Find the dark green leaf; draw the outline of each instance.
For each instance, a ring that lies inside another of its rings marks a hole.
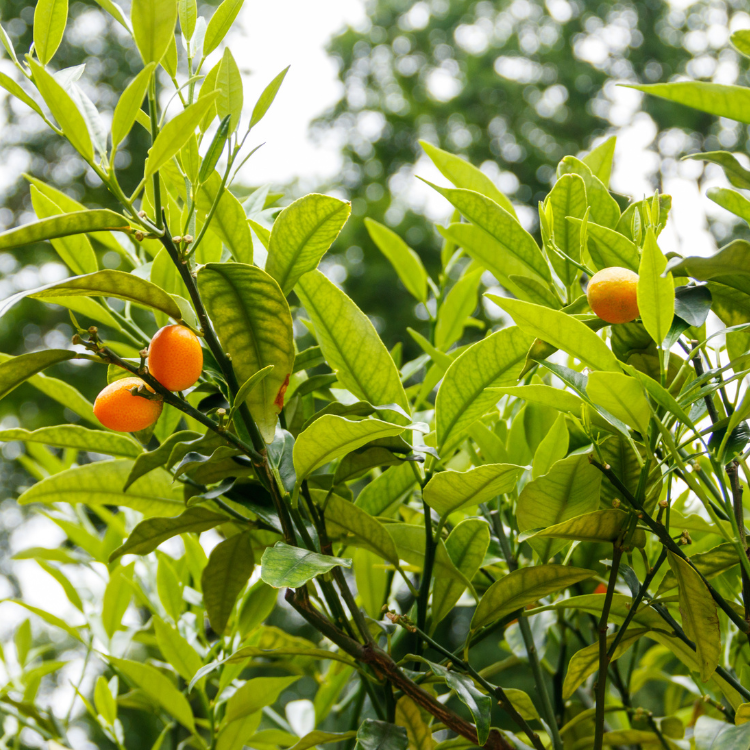
[[[385,722],[366,718],[357,731],[357,750],[406,750],[408,744],[407,729]]]
[[[198,178],[199,182],[204,182],[213,172],[223,151],[225,145],[229,136],[229,130],[231,115],[226,115],[221,121],[217,130],[211,142],[201,165]]]
[[[0,364],[0,398],[4,397],[24,382],[34,375],[49,367],[62,362],[77,358],[77,353],[69,350],[49,349],[13,357]]]

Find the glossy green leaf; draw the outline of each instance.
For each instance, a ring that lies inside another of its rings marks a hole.
[[[185,608],[185,601],[183,596],[184,586],[183,582],[178,575],[172,560],[168,555],[160,554],[157,557],[158,562],[156,574],[156,586],[158,598],[166,612],[173,622],[178,623]]]
[[[750,201],[744,195],[737,191],[728,188],[718,187],[712,187],[706,193],[709,198],[720,206],[744,220],[746,223],[750,223]]]
[[[119,566],[112,571],[104,593],[102,603],[102,624],[110,640],[117,631],[123,628],[122,620],[133,596],[134,591],[132,583],[133,567],[129,566],[125,568]]]
[[[603,182],[594,175],[590,167],[582,161],[572,156],[565,156],[560,162],[557,169],[558,179],[567,174],[575,174],[581,177],[585,183],[587,200],[590,210],[590,219],[595,223],[603,226],[612,228],[616,227],[620,216],[619,206],[609,193]]]
[[[442,517],[467,507],[484,503],[497,496],[512,491],[524,470],[523,467],[507,464],[488,464],[463,472],[450,470],[436,473],[424,488],[424,501]]]
[[[435,344],[438,349],[445,351],[462,336],[466,320],[477,307],[477,292],[483,270],[479,268],[466,274],[460,279],[456,283],[447,294],[440,308],[435,329]]]
[[[637,272],[639,267],[640,260],[636,244],[626,237],[613,229],[590,222],[587,222],[588,251],[597,269],[612,267],[622,267]],[[568,222],[576,231],[580,231],[582,221],[578,219],[569,219]]]
[[[460,522],[451,532],[445,542],[447,552],[455,566],[468,580],[472,580],[483,563],[490,541],[490,530],[486,522],[475,517]],[[437,577],[433,585],[432,612],[432,631],[449,614],[466,588],[461,583],[446,577]]]
[[[725,542],[707,551],[694,554],[690,556],[691,562],[706,579],[710,580],[739,564],[739,559],[736,549],[732,543]],[[666,573],[659,586],[657,594],[661,596],[666,592],[678,586],[678,581],[671,570]]]
[[[106,679],[102,674],[97,679],[94,691],[94,703],[97,711],[108,724],[113,725],[117,717],[117,704],[115,699],[111,692]]]
[[[247,531],[230,537],[224,540],[212,550],[202,576],[202,587],[204,594],[204,604],[212,628],[219,636],[225,631],[237,599],[249,579],[254,567],[254,559],[251,533]]]
[[[289,65],[278,74],[264,90],[256,103],[252,113],[249,128],[254,127],[264,117],[274,100],[278,92],[289,69]]]
[[[367,485],[360,493],[356,500],[356,505],[364,510],[369,514],[375,516],[384,515],[389,508],[396,503],[416,485],[416,479],[412,468],[406,461],[401,464],[389,468]]]
[[[243,104],[243,86],[240,70],[228,46],[224,51],[217,76],[216,83],[216,89],[219,93],[216,103],[218,115],[222,121],[225,117],[230,116],[229,132],[233,132],[237,129],[242,112]]]
[[[52,59],[62,40],[67,20],[68,8],[68,0],[38,0],[34,13],[33,34],[34,48],[40,62],[45,65]]]
[[[560,250],[573,259],[580,262],[581,258],[581,246],[579,227],[569,221],[567,217],[583,218],[587,210],[586,189],[583,179],[577,174],[565,174],[558,179],[547,198],[552,209],[553,220],[552,225],[554,243]],[[576,267],[554,253],[548,253],[551,262],[563,284],[568,288],[579,273]]]
[[[67,598],[73,606],[81,612],[84,612],[84,607],[80,596],[76,588],[60,569],[52,565],[40,557],[36,557],[36,561],[39,566],[59,583],[63,589]]]
[[[144,64],[159,63],[166,53],[170,43],[174,38],[177,15],[177,0],[132,0],[131,9],[131,20],[134,38]]]
[[[699,81],[680,82],[643,85],[629,85],[645,93],[675,102],[710,114],[750,124],[750,89],[743,86],[725,85]]]
[[[516,213],[510,200],[497,188],[492,180],[480,170],[464,159],[441,149],[425,141],[420,141],[419,143],[441,173],[456,187],[476,192],[492,200],[517,219]]]
[[[611,372],[593,372],[588,376],[587,392],[592,401],[603,408],[633,429],[646,436],[651,414],[651,409],[648,402],[644,396],[642,386],[638,379],[621,373]]]
[[[332,197],[314,193],[302,197],[283,209],[276,219],[271,230],[266,271],[277,280],[285,295],[288,295],[303,275],[317,268],[318,264],[340,232],[351,213],[351,203]]]
[[[611,136],[605,140],[582,158],[582,162],[586,164],[591,170],[594,175],[602,182],[605,187],[609,186],[616,143],[616,136]]]
[[[12,95],[24,103],[40,115],[42,114],[41,108],[34,99],[33,100],[19,84],[4,73],[0,73],[0,86]]]
[[[4,397],[31,377],[45,369],[59,363],[77,358],[77,353],[69,350],[55,349],[48,349],[17,356],[8,359],[0,364],[0,398]]]
[[[663,277],[667,264],[666,259],[657,245],[653,230],[650,227],[646,234],[639,270],[639,279],[637,287],[638,308],[644,326],[657,345],[663,342],[671,326],[674,314],[675,299],[674,282],[670,273]]]
[[[530,534],[522,534],[520,538],[526,541],[533,539],[559,539],[596,542],[614,542],[626,527],[629,516],[626,512],[618,509],[607,509],[595,511],[571,518],[563,522],[543,529]],[[646,541],[645,531],[637,528],[630,541],[633,546],[643,548]]]
[[[197,651],[182,636],[177,629],[167,623],[159,617],[153,616],[152,621],[158,646],[164,658],[188,684],[197,671],[202,667],[203,661]]]
[[[196,0],[178,0],[178,14],[180,22],[180,27],[183,34],[186,39],[191,40],[194,34],[195,29],[198,16],[197,4]]]
[[[597,671],[599,667],[599,644],[596,642],[576,652],[571,659],[565,677],[563,688],[563,696],[567,701],[589,676]],[[619,658],[633,645],[640,639],[647,635],[649,631],[645,628],[630,628],[626,632],[612,656],[613,661]],[[610,647],[617,635],[613,634],[607,637],[607,645]]]
[[[214,13],[208,23],[204,39],[203,48],[203,58],[207,57],[211,52],[215,50],[222,41],[228,32],[242,7],[244,0],[224,0]]]
[[[57,448],[70,449],[104,454],[116,457],[129,458],[135,458],[143,452],[142,447],[132,438],[128,435],[119,434],[87,428],[81,425],[66,424],[57,426],[45,427],[32,431],[20,428],[13,428],[0,431],[0,441],[6,442],[15,441],[38,443]]]
[[[532,468],[532,479],[535,479],[547,473],[556,462],[563,459],[567,454],[569,446],[569,434],[564,414],[560,413],[548,432],[539,444],[534,454]]]
[[[73,468],[51,476],[33,485],[20,496],[18,502],[22,505],[36,503],[49,504],[63,502],[93,506],[108,505],[127,507],[141,512],[148,516],[163,515],[177,515],[184,507],[181,488],[172,484],[172,476],[159,468],[134,483],[127,493],[121,491],[133,463],[130,459],[117,460],[96,462]]]
[[[238,612],[238,631],[243,638],[252,632],[268,618],[276,605],[278,594],[278,590],[268,585],[262,580],[258,580],[249,590]]]
[[[356,731],[342,732],[329,732],[318,730],[314,730],[300,738],[300,740],[289,749],[292,750],[307,750],[312,747],[323,744],[338,742],[343,742],[356,736]]]
[[[596,575],[594,571],[567,566],[551,564],[519,569],[493,583],[479,602],[471,623],[471,629],[475,631],[541,598]]]
[[[147,664],[108,656],[109,661],[119,674],[123,675],[129,682],[142,691],[152,701],[189,730],[195,733],[195,724],[190,704],[183,694],[177,689],[171,680],[156,668]]]
[[[618,372],[620,368],[616,358],[604,341],[582,322],[563,312],[521,301],[503,298],[488,293],[487,297],[497,304],[514,319],[517,324],[529,335],[539,338],[576,358],[593,369]]]
[[[676,262],[671,260],[668,267],[674,276],[688,275],[700,281],[712,281],[732,287],[750,295],[750,272],[747,267],[750,262],[750,243],[740,239],[732,242],[723,247],[717,252],[708,257],[696,256],[689,256]]]
[[[400,236],[384,225],[372,219],[365,217],[365,225],[371,238],[375,244],[391,264],[409,293],[421,302],[427,302],[427,274],[419,256],[402,240]]]
[[[667,559],[678,584],[680,608],[683,627],[687,635],[696,645],[696,652],[700,667],[701,680],[704,682],[711,678],[721,660],[722,646],[717,606],[708,589],[696,571],[684,560],[670,551]]]
[[[515,383],[521,370],[532,339],[515,326],[502,330],[473,345],[456,359],[446,373],[436,399],[436,423],[438,450],[441,451],[448,441],[458,439],[470,425],[489,410],[498,400],[497,394],[485,390],[491,386],[502,386]]]
[[[110,14],[115,20],[122,25],[125,30],[131,33],[130,26],[124,13],[119,5],[111,0],[94,0],[99,6]]]
[[[734,187],[742,189],[750,189],[750,172],[744,168],[733,154],[723,151],[716,151],[714,152],[701,152],[687,155],[682,158],[703,161],[707,161],[721,166],[728,180]]]
[[[317,576],[328,572],[338,566],[349,568],[352,563],[351,559],[340,558],[313,552],[298,547],[294,547],[278,541],[273,547],[267,547],[263,554],[261,562],[261,577],[264,582],[275,588],[298,588]]]
[[[358,594],[364,610],[368,616],[374,619],[380,618],[382,614],[382,609],[388,593],[388,573],[382,558],[367,548],[359,548],[354,551],[353,560],[353,568]]]
[[[698,718],[695,726],[694,737],[696,750],[748,750],[750,746],[750,722],[737,726],[704,715]]]
[[[204,182],[213,173],[226,144],[230,133],[231,114],[227,114],[221,121],[207,150],[204,158],[199,168],[198,177],[198,182]]]
[[[146,163],[144,177],[148,178],[157,172],[180,151],[194,133],[199,124],[211,107],[215,106],[219,93],[216,91],[204,97],[200,98],[163,126],[150,150]],[[142,0],[146,2],[151,0]],[[174,0],[170,0],[173,4]]]
[[[516,218],[492,200],[470,190],[441,188],[424,181],[451,202],[469,221],[482,229],[501,245],[504,253],[515,256],[525,270],[525,274],[537,277],[543,281],[551,281],[551,276],[549,267],[534,239],[521,225]]]
[[[262,717],[262,713],[258,710],[242,718],[230,722],[224,725],[219,731],[216,742],[216,750],[242,750],[256,733]]]
[[[365,719],[360,726],[357,733],[357,739],[356,750],[406,750],[408,743],[408,737],[406,729],[384,721]]]
[[[156,63],[151,61],[128,85],[118,101],[114,112],[111,130],[112,146],[115,150],[129,133],[136,120],[136,116],[140,110],[150,82]]]
[[[20,606],[39,617],[48,624],[65,632],[71,637],[81,643],[84,642],[83,638],[76,628],[72,627],[64,620],[46,611],[18,599],[6,599],[5,601],[11,602]]]
[[[581,454],[571,456],[556,463],[548,473],[528,483],[519,496],[517,508],[517,518],[519,531],[524,531],[552,526],[589,512],[594,511],[598,506],[602,474],[589,463],[588,455]],[[565,541],[553,541],[549,539],[531,540],[531,545],[544,562],[565,546]]]
[[[549,406],[577,416],[581,414],[581,408],[586,404],[580,397],[570,391],[564,391],[556,387],[535,383],[523,386],[509,386],[492,388],[497,399],[504,395],[511,395],[541,406]]]
[[[253,375],[271,364],[275,368],[247,394],[246,403],[267,444],[273,442],[277,419],[283,405],[283,389],[292,371],[295,356],[291,313],[287,301],[275,280],[259,268],[242,264],[211,264],[205,266],[198,272],[198,287],[224,350],[230,355],[238,381],[243,384]]]
[[[321,349],[328,363],[338,376],[341,383],[356,396],[375,405],[395,403],[410,414],[409,403],[394,362],[369,319],[344,292],[339,289],[318,270],[304,275],[298,282],[295,290],[313,323]]]

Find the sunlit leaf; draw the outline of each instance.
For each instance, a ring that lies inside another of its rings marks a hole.
[[[337,566],[351,568],[351,559],[340,558],[313,552],[298,547],[294,547],[278,541],[275,546],[266,548],[263,554],[261,562],[261,576],[263,581],[274,588],[298,588],[317,576],[328,572]]]
[[[177,19],[177,0],[132,0],[131,11],[131,19],[134,38],[144,64],[159,63],[164,56],[170,43],[174,38],[175,27]]]

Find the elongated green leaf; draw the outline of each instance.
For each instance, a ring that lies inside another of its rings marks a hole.
[[[273,371],[275,365],[268,365],[252,375],[241,385],[235,397],[234,402],[228,416],[228,420],[231,421],[234,415],[239,408],[241,404],[245,402],[252,390],[266,377]]]
[[[534,454],[532,469],[532,480],[547,473],[556,462],[563,459],[567,455],[569,446],[569,434],[564,414],[560,413],[557,417],[551,428],[539,444]]]
[[[132,565],[125,568],[118,566],[111,574],[103,596],[102,605],[102,624],[110,640],[115,633],[123,627],[122,620],[133,596],[132,578],[133,570]]]
[[[512,491],[525,468],[509,464],[488,464],[463,472],[450,470],[437,473],[424,488],[424,501],[443,517],[464,508],[486,502],[494,497]]]
[[[109,661],[115,669],[136,687],[143,691],[147,697],[168,713],[189,730],[194,733],[195,725],[192,711],[186,698],[175,686],[171,680],[156,668],[147,664],[108,656]]]
[[[557,173],[559,178],[566,174],[575,174],[581,177],[585,183],[587,202],[590,208],[590,219],[595,223],[606,227],[615,228],[620,217],[619,206],[600,179],[594,175],[590,167],[582,161],[572,156],[565,156],[558,165]]]
[[[440,453],[450,440],[458,439],[470,425],[490,409],[498,400],[497,394],[485,390],[490,386],[503,386],[515,383],[522,368],[528,348],[533,339],[516,327],[510,327],[491,335],[471,347],[456,359],[447,371],[436,400],[436,424],[438,448]]]
[[[337,495],[332,493],[325,508],[325,515],[329,532],[334,538],[342,536],[345,541],[366,547],[394,565],[398,564],[399,556],[393,540],[386,527],[363,510]]]
[[[143,449],[134,439],[127,435],[111,433],[100,430],[93,430],[80,425],[67,424],[56,426],[46,427],[31,431],[20,428],[14,428],[0,431],[0,440],[5,442],[16,441],[38,443],[53,447],[104,454],[116,457],[135,458],[141,454]]]
[[[317,268],[319,262],[338,235],[349,217],[351,210],[351,203],[336,198],[319,194],[309,194],[297,200],[282,210],[273,225],[270,238],[266,271],[277,280],[285,295],[289,294],[301,276]]]
[[[69,350],[55,349],[49,349],[13,357],[0,364],[0,399],[5,396],[31,377],[49,367],[62,362],[77,358],[77,353]]]
[[[39,566],[59,583],[63,589],[66,596],[73,606],[81,612],[84,611],[82,600],[76,588],[60,569],[52,565],[40,557],[36,557],[36,561]]]
[[[319,343],[328,363],[338,376],[341,383],[356,396],[375,405],[395,403],[410,414],[410,406],[394,362],[369,319],[356,305],[353,301],[317,270],[304,275],[297,283],[295,290],[312,320]]]
[[[356,731],[342,732],[327,732],[319,730],[314,730],[301,738],[290,750],[307,750],[312,747],[322,744],[345,741],[356,736]]]
[[[194,104],[190,105],[162,128],[149,152],[146,164],[144,177],[149,178],[158,171],[179,152],[193,134],[210,107],[215,106],[219,93],[216,91],[204,97],[200,97]],[[175,0],[170,0],[173,4]]]
[[[216,89],[219,93],[216,103],[217,112],[220,120],[230,116],[229,133],[234,132],[238,127],[243,105],[243,88],[242,79],[239,69],[228,46],[224,51],[217,76],[216,83]]]
[[[249,392],[245,401],[266,442],[273,442],[277,419],[283,405],[284,388],[292,371],[295,356],[291,313],[287,301],[275,280],[259,268],[242,264],[212,264],[205,265],[198,273],[198,287],[224,349],[231,356],[233,368],[240,383],[244,383],[257,372],[271,365],[275,368]]]
[[[196,0],[178,0],[178,12],[181,30],[186,39],[191,40],[194,33],[198,16],[197,4]]]
[[[567,566],[550,564],[515,570],[492,584],[480,601],[471,623],[471,628],[475,631],[543,597],[596,575],[594,571]]]
[[[626,527],[629,516],[626,512],[616,509],[606,509],[584,514],[535,532],[531,534],[522,534],[520,538],[526,540],[548,538],[583,541],[602,542],[614,542]],[[643,548],[646,542],[645,532],[637,528],[631,539],[633,546]]]
[[[371,618],[376,619],[381,618],[382,608],[388,594],[389,576],[381,557],[369,549],[362,547],[355,550],[353,557],[353,568],[358,594],[364,610]]]
[[[228,517],[202,507],[187,508],[180,516],[161,518],[153,518],[142,521],[135,527],[126,541],[111,553],[109,560],[111,562],[126,554],[146,555],[153,551],[163,542],[180,534],[187,533],[200,533],[226,522]]]
[[[623,267],[637,272],[640,260],[636,244],[626,237],[613,229],[590,222],[587,222],[588,249],[592,259],[598,270],[609,267]],[[576,231],[580,231],[582,220],[571,218],[567,220]]]
[[[394,232],[384,225],[370,218],[365,218],[365,224],[371,238],[377,247],[389,261],[407,290],[419,301],[426,302],[427,298],[427,275],[421,260],[417,254]]]
[[[742,189],[750,189],[750,172],[743,167],[733,154],[723,151],[717,151],[713,152],[701,152],[684,156],[683,158],[710,162],[721,166],[728,180],[734,187]]]
[[[144,64],[160,63],[174,37],[177,16],[177,0],[133,0],[131,7],[131,19],[135,41]]]
[[[734,240],[709,257],[695,256],[689,256],[683,259],[670,261],[668,267],[674,276],[688,275],[700,281],[714,281],[738,289],[746,294],[750,294],[750,244],[745,240]]]
[[[34,99],[33,100],[19,84],[4,73],[0,73],[0,86],[39,114],[43,114],[41,108]]]
[[[249,125],[249,129],[253,127],[264,117],[274,100],[278,92],[289,69],[289,65],[278,74],[264,90],[254,107]]]
[[[616,142],[616,136],[611,136],[584,156],[582,160],[591,170],[594,175],[602,182],[605,187],[608,187],[610,179]]]
[[[468,220],[485,231],[503,246],[504,252],[513,255],[524,266],[527,275],[535,276],[544,281],[550,281],[551,277],[550,270],[542,253],[533,238],[521,225],[516,218],[492,200],[470,190],[441,188],[425,181],[429,185],[451,202]]]
[[[184,507],[181,488],[172,484],[172,476],[159,468],[134,483],[127,494],[119,490],[124,484],[133,463],[130,459],[117,460],[97,462],[66,470],[38,482],[21,495],[18,502],[23,505],[36,502],[47,504],[62,502],[73,504],[81,503],[92,506],[111,505],[133,508],[148,516],[161,515],[177,515]]]
[[[355,504],[372,516],[384,515],[389,507],[393,505],[415,486],[416,480],[412,467],[405,463],[389,468],[367,485],[360,493]]]
[[[244,532],[230,537],[222,542],[214,548],[203,571],[201,583],[204,595],[204,604],[212,629],[220,635],[225,632],[237,598],[249,579],[254,567],[254,559],[251,532]]]
[[[228,139],[230,132],[231,115],[227,114],[221,121],[219,126],[216,131],[203,160],[200,165],[197,178],[199,182],[204,182],[214,171]],[[188,142],[188,146],[193,143],[193,138]]]
[[[299,588],[307,582],[317,576],[328,572],[337,566],[350,568],[352,560],[311,552],[302,548],[290,546],[282,542],[278,542],[272,547],[267,547],[263,554],[261,562],[261,576],[263,581],[274,588]]]
[[[696,653],[700,667],[701,680],[704,682],[710,679],[721,660],[722,647],[717,606],[708,589],[696,571],[684,560],[669,551],[668,562],[678,584],[680,608],[683,627],[687,635],[696,645]]]
[[[729,541],[704,552],[698,553],[690,556],[691,562],[704,577],[710,580],[739,564],[739,559],[736,549]],[[661,595],[678,586],[678,581],[671,569],[666,573],[659,586],[657,594]]]
[[[737,726],[705,716],[700,716],[696,722],[694,734],[696,750],[747,750],[750,746],[750,722]]]
[[[541,306],[488,294],[487,297],[497,304],[511,316],[519,326],[530,335],[537,337],[577,358],[592,369],[619,372],[620,368],[616,358],[604,341],[582,322],[561,311],[551,309]]]
[[[590,464],[587,455],[574,455],[557,462],[548,473],[527,484],[519,497],[517,509],[518,530],[523,531],[551,526],[595,510],[598,506],[601,483],[601,473]],[[530,540],[531,545],[544,562],[565,546],[565,541],[552,541],[548,539]]]
[[[243,638],[253,631],[268,618],[276,605],[278,596],[278,591],[259,579],[249,590],[238,612],[238,631]]]
[[[468,580],[472,580],[481,566],[490,543],[490,533],[488,524],[481,519],[471,518],[461,522],[453,529],[445,542],[446,549],[454,565]],[[455,580],[444,577],[437,577],[433,586],[432,613],[432,630],[449,614],[463,593],[465,587]]]
[[[47,70],[34,60],[29,58],[29,63],[33,76],[33,80],[46,104],[65,135],[73,146],[85,160],[91,162],[94,156],[91,138],[83,116],[76,106],[68,93]]]
[[[725,85],[695,81],[644,85],[629,85],[645,93],[675,102],[714,115],[750,124],[750,89],[743,86]]]
[[[640,263],[637,289],[638,307],[643,324],[653,340],[660,345],[664,340],[671,326],[674,315],[675,297],[674,284],[671,272],[663,277],[667,264],[666,259],[659,248],[652,227],[647,232]]]
[[[565,677],[563,688],[563,697],[567,700],[573,695],[578,687],[592,674],[599,669],[599,643],[594,643],[589,646],[577,651],[570,661]],[[612,661],[619,658],[635,643],[649,632],[647,628],[632,628],[627,631],[612,656]],[[607,637],[608,648],[612,643],[617,635],[613,634]]]
[[[578,174],[565,174],[560,177],[555,184],[547,199],[552,209],[553,220],[552,225],[554,243],[564,253],[575,260],[581,262],[581,250],[580,229],[575,225],[568,221],[568,217],[574,217],[582,219],[586,212],[587,207],[586,192],[584,181]],[[553,253],[548,253],[551,262],[563,284],[568,288],[579,273],[577,268],[564,259]]]
[[[644,396],[642,386],[638,379],[621,373],[609,372],[594,372],[589,375],[587,387],[587,393],[594,403],[603,407],[610,413],[635,430],[646,437],[651,414],[651,410],[647,400]]]
[[[750,201],[742,194],[735,190],[719,187],[712,187],[707,192],[707,197],[722,207],[741,218],[746,222],[750,222]]]
[[[205,34],[203,46],[203,58],[207,57],[211,52],[217,48],[228,32],[243,5],[244,0],[224,0],[214,13],[209,22]]]
[[[146,66],[129,84],[120,97],[114,112],[111,131],[112,145],[113,149],[117,147],[129,133],[141,108],[151,77],[157,62],[149,62]]]
[[[510,386],[493,388],[496,399],[503,395],[511,395],[525,400],[530,403],[552,407],[564,412],[580,415],[582,406],[586,403],[580,397],[570,391],[566,391],[542,384],[533,383],[525,386]]]
[[[42,609],[35,607],[23,601],[16,599],[8,599],[6,600],[24,608],[28,611],[36,615],[49,624],[65,632],[74,639],[82,643],[84,642],[83,638],[76,628],[71,626],[64,620]]]
[[[483,270],[479,268],[464,275],[451,289],[441,306],[435,330],[435,345],[440,350],[446,350],[462,336],[466,319],[470,316],[477,306],[477,291]]]
[[[476,192],[492,200],[517,219],[516,213],[510,200],[497,188],[492,180],[480,170],[461,157],[452,154],[424,141],[420,141],[419,143],[441,173],[456,187]]]
[[[408,743],[408,737],[406,729],[387,722],[370,719],[367,719],[361,724],[357,733],[357,750],[406,750]]]
[[[152,621],[159,649],[166,660],[185,681],[189,682],[202,666],[202,659],[195,649],[182,637],[178,630],[165,622],[161,618],[154,616]]]
[[[68,0],[39,0],[35,8],[33,30],[34,48],[41,63],[45,65],[52,59],[62,40],[67,20]]]

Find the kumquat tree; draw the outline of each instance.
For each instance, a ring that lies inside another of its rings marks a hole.
[[[0,84],[71,145],[121,209],[88,209],[52,184],[32,178],[29,196],[38,220],[0,233],[0,251],[48,240],[73,275],[6,299],[2,314],[24,297],[67,308],[76,332],[69,347],[0,356],[0,398],[26,382],[68,407],[79,422],[0,431],[0,441],[23,443],[22,463],[36,478],[17,503],[52,520],[67,536],[60,548],[30,547],[19,555],[35,562],[61,585],[78,616],[74,621],[15,597],[1,604],[29,611],[6,650],[0,747],[302,750],[327,744],[347,750],[580,749],[749,750],[750,739],[750,566],[746,536],[750,337],[750,243],[737,239],[710,258],[662,253],[658,238],[670,219],[670,195],[626,201],[608,191],[616,140],[560,161],[554,186],[538,208],[541,244],[523,227],[511,202],[479,168],[425,141],[423,148],[450,186],[431,185],[455,212],[442,227],[441,271],[431,276],[419,256],[390,228],[365,218],[369,235],[428,318],[423,329],[404,332],[422,354],[405,362],[401,344],[389,352],[370,319],[318,266],[351,214],[349,202],[321,194],[309,194],[280,209],[267,190],[254,191],[244,205],[232,190],[238,168],[253,152],[253,129],[268,112],[287,71],[271,81],[243,120],[243,80],[225,40],[243,1],[224,0],[206,23],[193,0],[133,0],[128,17],[110,0],[98,1],[132,36],[143,64],[118,99],[109,128],[70,70],[53,69],[68,14],[67,0],[38,0],[31,49],[24,57],[0,34],[17,75],[0,74]],[[750,88],[687,81],[640,87],[649,94],[750,125]],[[694,154],[723,168],[734,189],[714,188],[707,197],[750,222],[750,173],[732,153]],[[140,183],[127,193],[118,180],[116,152],[134,129],[146,129],[152,141]],[[70,710],[61,712],[48,698],[65,665],[77,659],[94,679],[78,682]],[[93,404],[57,374],[76,359],[102,389]],[[486,296],[504,312],[492,330],[474,315],[487,272],[498,282]],[[279,713],[292,696],[307,700],[314,714],[300,733]],[[101,596],[74,583],[82,570],[103,580]],[[103,250],[119,254],[119,269],[100,267]],[[731,38],[739,52],[750,52],[750,31]],[[205,532],[216,542],[207,556],[200,538]]]

